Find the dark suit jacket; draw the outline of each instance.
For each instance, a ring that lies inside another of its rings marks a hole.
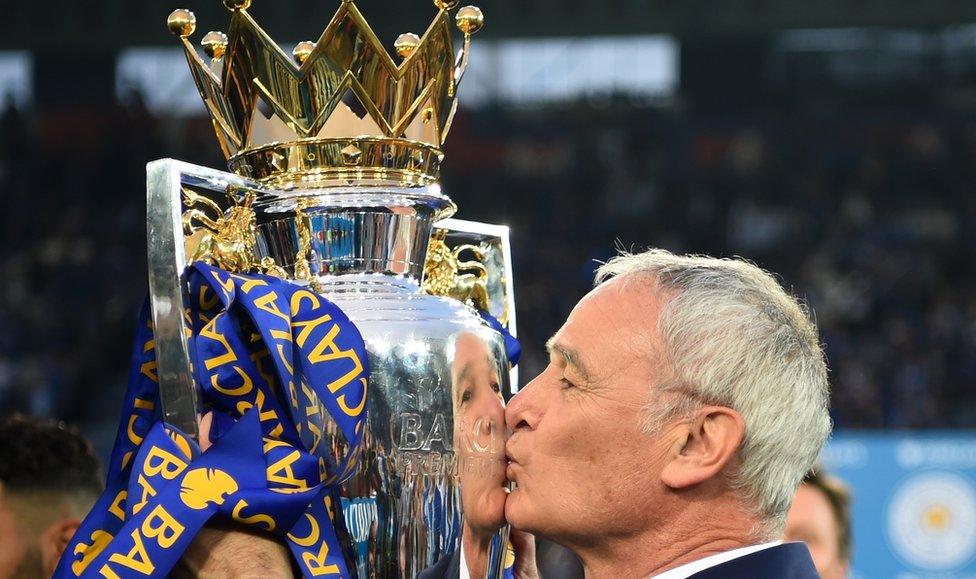
[[[820,579],[806,545],[802,543],[788,543],[756,552],[694,574],[688,579]]]
[[[699,572],[689,577],[689,579],[820,579],[806,545],[802,543],[788,543],[756,552]],[[460,561],[459,550],[452,554],[444,557],[432,566],[419,574],[416,579],[455,579],[459,577]]]
[[[455,579],[460,577],[460,548],[452,553],[443,557],[432,566],[426,569],[417,575],[417,579]]]

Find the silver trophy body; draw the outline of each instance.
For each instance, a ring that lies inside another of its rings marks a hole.
[[[401,188],[376,186],[290,191],[266,190],[237,176],[169,161],[161,161],[150,167],[150,269],[180,272],[185,264],[181,235],[174,230],[172,243],[165,243],[166,227],[185,209],[177,199],[189,187],[216,200],[229,189],[254,191],[258,257],[271,257],[291,279],[304,283],[342,308],[366,339],[371,374],[367,397],[367,431],[359,471],[342,485],[342,506],[348,534],[345,557],[359,577],[412,578],[444,557],[459,557],[462,548],[471,577],[501,577],[507,542],[502,509],[506,492],[504,398],[511,388],[504,338],[486,324],[472,307],[452,298],[427,295],[421,289],[421,278],[435,221],[454,210],[453,204],[434,187]],[[283,396],[306,446],[330,462],[345,451],[347,441],[325,412],[313,412]],[[152,288],[153,309],[160,335],[166,335],[165,326],[181,323],[167,291],[184,291],[169,283]],[[163,382],[164,408],[170,421],[179,426],[177,413],[182,406],[184,417],[194,413],[192,396],[179,394],[187,386],[176,379]],[[170,364],[164,362],[165,352],[161,352],[160,371],[164,377]],[[179,352],[179,343],[163,344],[164,350]],[[321,441],[313,440],[311,432],[321,433]],[[175,330],[167,334],[177,339],[182,333]]]
[[[501,531],[503,512],[470,514],[465,534],[466,504],[473,508],[482,503],[480,495],[505,492],[504,394],[509,392],[508,364],[503,337],[487,326],[472,308],[456,300],[421,293],[420,281],[435,220],[454,207],[435,187],[401,188],[359,187],[296,193],[266,194],[255,203],[260,248],[292,275],[307,267],[314,288],[344,310],[366,339],[371,375],[367,401],[368,423],[365,452],[359,472],[343,485],[343,504],[355,554],[354,564],[361,577],[412,577],[460,548],[462,535],[480,533],[481,546],[479,562],[467,561],[482,576],[499,577],[506,540]],[[291,407],[296,422],[309,420],[304,408]],[[341,436],[332,424],[316,424],[319,430]],[[307,248],[302,247],[302,238],[311,239]]]

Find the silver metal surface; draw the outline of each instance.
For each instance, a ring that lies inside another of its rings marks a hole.
[[[507,539],[503,509],[506,492],[504,398],[511,388],[503,338],[484,324],[475,310],[455,300],[421,294],[419,282],[433,223],[453,210],[453,204],[434,187],[405,190],[354,188],[295,193],[263,192],[255,203],[260,249],[293,274],[303,226],[310,229],[311,251],[307,258],[317,288],[351,317],[366,340],[371,372],[365,455],[360,471],[343,485],[343,506],[353,545],[354,565],[360,577],[412,578],[442,557],[449,557],[463,547],[472,577],[500,578]],[[293,417],[326,434],[339,432],[321,412],[308,416],[304,408],[292,407]],[[330,464],[346,442],[337,434],[317,445]],[[306,445],[313,444],[308,428],[302,429]]]
[[[196,389],[190,373],[190,362],[184,317],[184,275],[185,263],[181,217],[181,182],[178,168],[170,161],[164,160],[149,164],[147,168],[147,230],[150,303],[153,325],[160,396],[164,420],[195,439],[198,435]]]

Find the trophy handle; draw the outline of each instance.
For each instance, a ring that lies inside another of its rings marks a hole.
[[[494,247],[502,263],[489,266],[486,273],[489,278],[489,292],[492,296],[489,312],[497,318],[513,337],[517,337],[517,329],[515,303],[515,292],[511,251],[510,230],[508,226],[449,218],[435,222],[435,231],[441,231],[441,240],[448,236],[455,237],[457,244],[451,243],[452,251],[460,253],[463,249],[481,251],[486,247]],[[513,367],[510,371],[510,381],[513,394],[519,390],[518,367]],[[500,265],[500,271],[495,267]]]
[[[150,305],[153,324],[160,397],[164,421],[198,440],[198,428],[196,388],[190,372],[191,367],[184,311],[186,310],[186,291],[184,243],[182,216],[182,186],[179,168],[171,160],[162,160],[147,164],[147,229]]]
[[[147,164],[147,229],[150,306],[153,323],[160,396],[164,421],[194,438],[198,438],[198,415],[197,392],[191,372],[187,326],[184,316],[187,306],[188,292],[186,282],[187,257],[185,248],[183,198],[184,190],[210,192],[223,199],[232,188],[255,190],[257,185],[236,175],[170,159],[162,159]],[[203,200],[206,195],[193,195]]]

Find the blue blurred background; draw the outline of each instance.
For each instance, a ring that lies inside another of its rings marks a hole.
[[[546,363],[542,344],[590,286],[595,263],[618,247],[660,246],[676,251],[745,256],[776,273],[815,310],[830,363],[837,434],[824,462],[853,485],[855,493],[855,571],[859,577],[976,577],[976,570],[976,315],[976,4],[957,0],[909,1],[646,0],[486,0],[487,28],[477,37],[445,163],[444,188],[460,206],[458,217],[510,224],[513,235],[523,381]],[[144,165],[153,158],[174,157],[219,168],[224,164],[176,41],[163,26],[174,0],[7,2],[0,58],[0,413],[25,412],[78,423],[105,457],[113,435],[138,308],[146,295]],[[256,0],[252,12],[286,48],[319,35],[337,3],[305,0]],[[429,1],[359,0],[359,5],[388,45],[403,31],[423,32],[434,12]],[[227,14],[218,0],[193,0],[182,5],[197,12],[200,33],[226,26]]]

